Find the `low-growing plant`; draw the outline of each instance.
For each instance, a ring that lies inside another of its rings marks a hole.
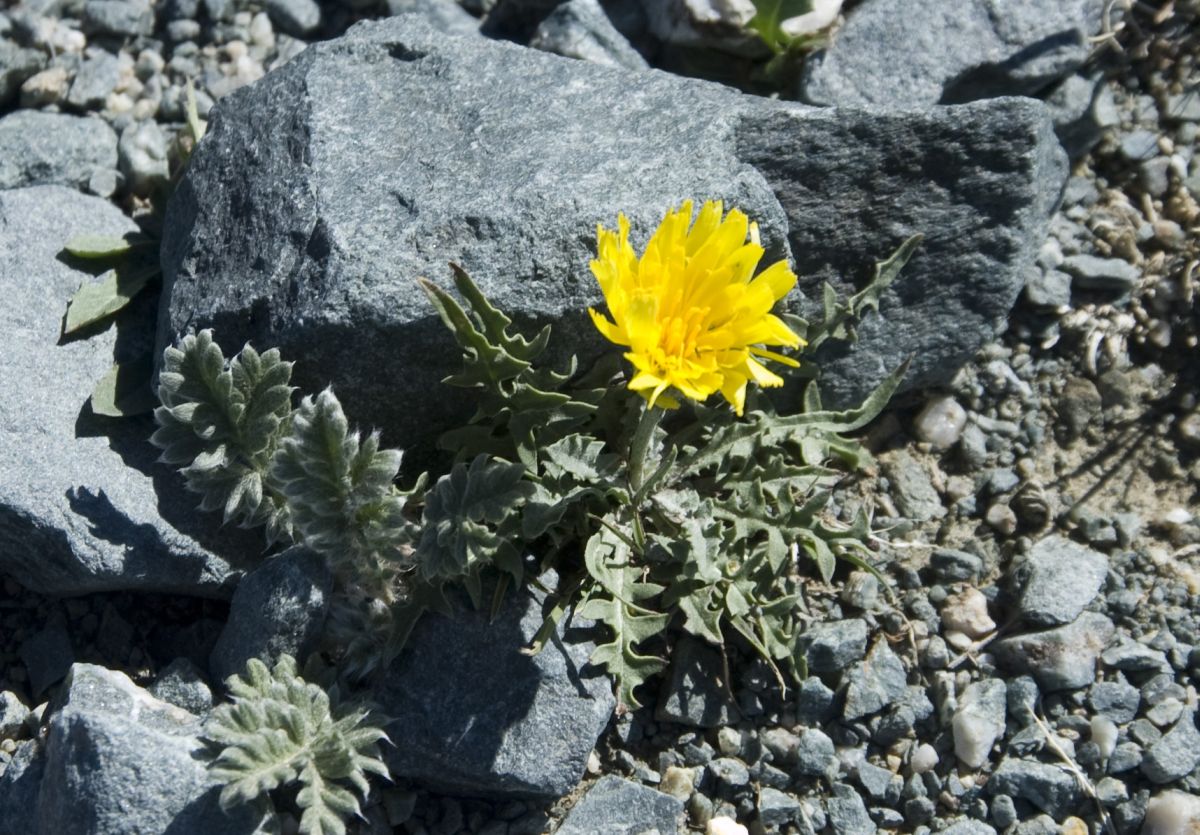
[[[444,434],[441,445],[457,454],[453,465],[430,485],[422,475],[408,491],[395,487],[401,453],[380,448],[379,437],[350,431],[337,399],[329,390],[291,406],[290,363],[248,347],[227,361],[207,330],[166,351],[154,439],[208,509],[223,509],[227,521],[265,526],[269,539],[302,542],[326,555],[338,578],[335,663],[343,673],[367,674],[396,654],[422,611],[447,608],[444,587],[460,583],[479,608],[487,573],[499,575],[494,607],[508,588],[524,583],[525,556],[532,554],[558,578],[547,619],[528,651],[537,652],[567,611],[602,624],[607,634],[592,658],[613,676],[622,705],[638,707],[637,686],[665,667],[670,625],[724,649],[730,640],[741,640],[772,667],[782,688],[806,675],[797,605],[800,576],[807,562],[829,583],[840,559],[868,570],[870,521],[864,513],[840,522],[829,508],[835,489],[871,456],[849,434],[869,423],[887,403],[905,369],[899,367],[858,409],[824,409],[816,382],[809,381],[797,411],[781,410],[760,388],[782,387],[786,376],[812,378],[817,370],[808,355],[782,353],[854,336],[854,324],[880,297],[920,242],[913,237],[884,262],[864,290],[843,302],[826,286],[819,322],[770,312],[797,280],[784,261],[754,274],[763,253],[755,228],[741,212],[706,203],[694,220],[690,203],[668,214],[640,257],[630,244],[623,216],[617,232],[601,229],[594,269],[610,314],[590,313],[602,335],[625,348],[632,372],[611,355],[582,372],[573,358],[558,371],[537,364],[551,339],[548,326],[529,338],[456,266],[453,280],[463,303],[427,279],[420,283],[463,352],[464,367],[445,382],[476,392],[477,411],[467,424]]]
[[[368,711],[339,704],[336,690],[331,694],[297,675],[295,659],[284,654],[271,670],[258,658],[248,661],[245,678],[234,675],[226,681],[233,701],[215,707],[205,725],[204,737],[220,751],[210,765],[210,773],[223,784],[219,804],[226,809],[239,804],[257,804],[274,812],[269,792],[299,785],[293,800],[302,812],[298,831],[304,835],[345,835],[345,819],[361,815],[360,802],[369,792],[368,774],[389,775],[380,755],[378,742],[388,739],[383,731],[369,722]]]

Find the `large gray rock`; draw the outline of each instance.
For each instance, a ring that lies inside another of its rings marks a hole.
[[[1060,766],[1012,757],[1006,757],[987,781],[987,789],[994,794],[1003,794],[1029,802],[1056,819],[1064,818],[1079,805],[1084,796],[1075,776]]]
[[[0,774],[0,835],[31,835],[30,820],[32,811],[36,806],[45,766],[45,758],[42,754],[43,744],[38,740],[29,740],[18,746],[11,760]]]
[[[68,301],[87,276],[57,259],[67,240],[84,232],[120,236],[138,228],[110,203],[58,185],[0,192],[0,337],[4,359],[0,372],[0,569],[31,589],[45,594],[70,595],[105,590],[157,590],[218,597],[230,595],[235,571],[222,555],[247,547],[261,551],[261,535],[235,536],[217,531],[218,516],[195,512],[196,500],[185,492],[181,479],[154,463],[158,452],[146,441],[153,428],[148,419],[111,420],[94,416],[87,404],[91,390],[116,359],[127,361],[148,348],[136,318],[153,314],[145,305],[122,316],[118,324],[87,339],[60,344],[61,321]]]
[[[261,566],[246,574],[238,585],[231,602],[229,620],[210,656],[209,668],[214,680],[223,682],[231,675],[244,673],[247,661],[257,657],[272,667],[285,652],[303,665],[305,656],[314,649],[329,609],[333,578],[323,557],[303,547],[293,547],[269,559]]]
[[[678,820],[683,812],[683,802],[679,799],[614,775],[607,775],[598,781],[571,810],[556,831],[557,835],[593,835],[600,832],[609,835],[640,835],[652,831],[667,835],[678,832]]]
[[[1009,95],[1031,95],[1080,68],[1092,50],[1087,38],[1100,29],[1103,0],[931,0],[917,7],[904,0],[868,0],[854,9],[828,49],[817,53],[807,62],[801,96],[811,103],[844,106],[921,106]]]
[[[197,717],[180,708],[158,700],[132,682],[126,675],[89,664],[75,664],[68,679],[63,704],[51,719],[45,750],[45,764],[36,809],[36,822],[29,819],[23,832],[41,835],[132,835],[136,833],[165,833],[193,835],[251,833],[257,830],[259,819],[248,805],[223,812],[218,803],[220,786],[207,772]]]
[[[761,222],[768,262],[792,253],[810,299],[826,279],[846,290],[913,232],[928,236],[901,284],[884,298],[883,314],[864,323],[861,344],[830,359],[832,394],[848,399],[861,394],[911,354],[911,385],[946,379],[1003,320],[1022,285],[1064,177],[1064,161],[1041,104],[1024,100],[1000,100],[918,114],[812,111],[796,105],[743,95],[716,85],[654,73],[633,74],[481,39],[447,37],[408,15],[359,25],[339,40],[317,44],[264,80],[223,100],[169,207],[162,249],[167,297],[160,323],[160,348],[191,327],[215,326],[220,343],[234,351],[248,339],[297,359],[296,382],[310,389],[335,381],[348,412],[358,421],[384,426],[393,444],[432,434],[469,411],[466,397],[438,383],[459,364],[458,351],[414,282],[421,275],[448,284],[447,260],[460,262],[493,299],[519,321],[556,323],[550,361],[580,350],[585,363],[606,349],[585,313],[601,296],[589,269],[597,222],[612,227],[623,210],[640,246],[668,208],[685,199],[722,198]]]
[[[118,159],[118,141],[116,133],[102,119],[28,110],[18,110],[0,119],[0,189],[12,189],[25,186],[59,184],[85,190],[94,172],[116,168]]]
[[[390,720],[389,735],[396,744],[385,751],[391,773],[449,793],[491,797],[558,798],[574,787],[582,776],[587,759],[616,706],[610,680],[587,661],[594,648],[578,625],[559,624],[558,631],[535,657],[521,654],[543,623],[543,605],[526,591],[510,592],[497,615],[471,609],[465,599],[456,604],[453,617],[428,613],[417,623],[403,651],[376,683],[373,700]]]
[[[1072,622],[1097,595],[1107,575],[1108,561],[1104,555],[1056,534],[1039,541],[1029,554],[1028,575],[1018,605],[1021,616],[1027,623],[1038,626],[1057,626]]]

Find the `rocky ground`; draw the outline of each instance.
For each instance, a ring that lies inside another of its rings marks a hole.
[[[373,793],[360,831],[426,833],[758,832],[1185,833],[1200,825],[1200,604],[1200,311],[1199,8],[1195,2],[1051,3],[1033,20],[956,18],[988,3],[933,3],[924,17],[886,0],[846,3],[827,49],[784,86],[782,98],[859,108],[860,116],[829,116],[831,133],[789,134],[776,107],[666,78],[642,89],[662,117],[628,113],[657,138],[680,110],[752,121],[756,132],[696,143],[695,153],[723,177],[755,169],[736,192],[791,230],[776,246],[823,266],[842,262],[810,253],[825,237],[884,256],[882,225],[961,222],[959,251],[928,227],[930,259],[914,266],[913,295],[883,304],[894,331],[865,331],[860,353],[830,358],[833,390],[854,395],[858,371],[918,351],[917,382],[865,433],[879,466],[846,490],[843,513],[868,505],[880,530],[873,544],[888,586],[861,571],[805,586],[810,679],[783,694],[766,668],[735,652],[726,688],[714,650],[682,638],[671,649],[671,666],[644,709],[616,714],[601,682],[580,697],[563,672],[587,656],[569,648],[518,664],[497,648],[527,641],[540,621],[533,601],[515,600],[496,626],[469,619],[420,640],[374,694],[412,733],[392,757],[397,782]],[[213,238],[237,218],[268,219],[305,247],[292,277],[445,260],[438,250],[372,251],[359,188],[412,214],[415,233],[439,235],[477,260],[534,275],[580,259],[588,241],[542,244],[526,229],[495,229],[484,207],[468,239],[455,237],[454,201],[367,175],[395,164],[384,137],[350,161],[363,178],[342,195],[321,165],[348,164],[335,130],[359,70],[337,61],[370,52],[367,45],[297,60],[307,43],[335,38],[358,20],[411,14],[443,33],[489,36],[636,72],[652,65],[764,92],[763,55],[738,4],[398,0],[317,4],[311,0],[25,0],[0,15],[0,239],[42,259],[0,261],[0,277],[18,302],[3,323],[9,367],[0,462],[0,833],[254,831],[255,821],[220,822],[201,768],[190,759],[197,721],[222,694],[221,679],[252,655],[309,646],[328,610],[329,577],[312,561],[267,562],[237,586],[237,550],[261,546],[195,524],[183,488],[150,466],[149,421],[98,424],[79,407],[111,359],[153,339],[156,311],[150,302],[111,331],[59,345],[58,321],[79,277],[52,258],[69,231],[124,231],[129,218],[162,240],[168,297],[159,318],[173,326],[202,310],[250,336],[303,346],[332,324],[311,321],[339,293],[253,305],[197,292],[196,275],[252,286],[265,250]],[[445,121],[498,131],[490,103],[515,58],[434,44],[458,96]],[[295,67],[230,100],[255,142],[222,125],[169,213],[164,201],[180,178],[189,80],[202,118],[228,95],[296,59]],[[817,170],[788,167],[825,153],[832,173],[858,160],[883,172],[825,221],[788,202],[776,183],[819,200]],[[944,156],[923,158],[910,189],[883,145],[915,127],[887,122],[881,103],[925,112]],[[1059,139],[1038,139],[1022,106],[943,119],[937,105],[1029,94],[1045,100]],[[175,774],[170,801],[147,812],[114,775],[124,769]],[[698,187],[644,143],[595,153],[614,167],[633,155],[674,188]],[[295,114],[309,143],[303,167],[256,143]],[[571,172],[574,203],[608,221],[610,183],[588,184],[586,161]],[[568,167],[572,148],[618,104],[569,112],[590,130],[538,151]],[[435,123],[410,103],[440,82],[431,76],[369,95]],[[550,319],[581,303],[539,283],[528,309]],[[138,688],[187,711],[138,725]],[[485,750],[446,753],[443,743],[478,717]],[[306,170],[300,189],[263,194],[275,165]],[[561,185],[539,182],[518,211],[538,220],[536,203],[561,199]],[[650,186],[624,194],[630,215],[662,213]],[[1011,175],[989,180],[970,168],[970,155],[994,155]],[[252,148],[257,167],[238,172],[245,189],[225,184],[240,148]],[[576,78],[556,63],[530,63],[521,78]],[[976,286],[942,297],[941,274],[969,276]],[[512,93],[502,113],[556,106]],[[538,251],[532,265],[507,258],[515,239]],[[411,141],[436,144],[444,127],[420,123]],[[630,84],[623,75],[579,75],[581,85]],[[297,76],[326,99],[291,98]],[[959,317],[936,322],[922,295]],[[804,150],[775,156],[762,135]],[[307,217],[307,194],[336,206]],[[961,331],[958,341],[930,337],[919,329]],[[914,214],[946,195],[944,214]],[[300,324],[271,332],[282,310]],[[1055,178],[1070,158],[1060,205]],[[547,235],[571,236],[570,218]],[[989,146],[969,131],[1001,135]]]

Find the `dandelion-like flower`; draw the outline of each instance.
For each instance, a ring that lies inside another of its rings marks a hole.
[[[798,279],[783,260],[753,275],[764,251],[758,241],[757,226],[735,208],[723,216],[722,202],[706,201],[692,224],[693,206],[690,200],[667,213],[639,259],[628,240],[629,224],[624,214],[619,215],[617,232],[598,226],[598,257],[589,265],[603,292],[611,319],[592,309],[588,309],[597,328],[610,341],[629,348],[625,355],[636,371],[628,386],[649,400],[649,406],[677,407],[673,392],[701,402],[718,390],[740,416],[743,412],[747,385],[751,381],[766,387],[782,386],[783,380],[764,366],[761,358],[796,366],[796,361],[762,346],[800,347],[804,342],[770,309],[793,287]]]

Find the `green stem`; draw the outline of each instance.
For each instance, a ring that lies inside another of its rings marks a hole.
[[[649,449],[655,430],[658,426],[661,418],[661,410],[646,405],[643,410],[631,441],[629,460],[629,479],[632,494],[636,494],[643,486]]]

